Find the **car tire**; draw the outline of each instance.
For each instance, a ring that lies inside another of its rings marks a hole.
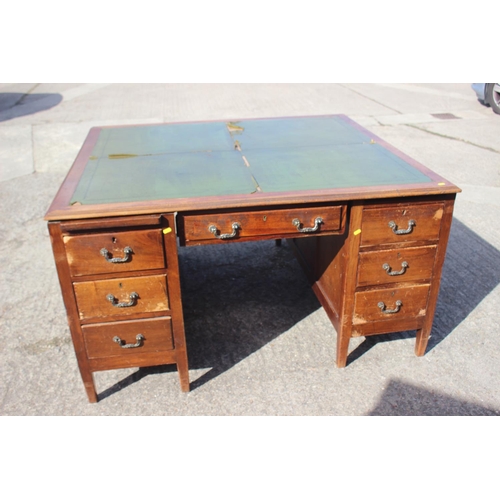
[[[496,83],[487,83],[485,91],[485,101],[490,105],[492,109],[496,114],[500,114],[500,84]]]

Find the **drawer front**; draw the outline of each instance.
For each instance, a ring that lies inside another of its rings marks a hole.
[[[169,310],[169,304],[166,275],[156,275],[152,276],[128,278],[73,283],[80,319],[85,320],[97,318],[116,318],[125,317],[139,313],[146,313]]]
[[[134,271],[165,268],[165,262],[161,229],[104,233],[87,235],[65,236],[64,240],[68,262],[72,276],[78,276],[129,271]]]
[[[260,211],[256,212],[239,212],[219,214],[207,214],[183,216],[182,221],[185,242],[196,241],[213,242],[249,239],[259,237],[295,237],[305,234],[339,233],[343,227],[343,220],[344,206],[330,206],[326,207],[302,208]]]
[[[407,287],[373,290],[355,293],[353,325],[379,321],[396,321],[425,316],[430,285],[416,285],[411,287]]]
[[[174,348],[171,321],[170,316],[152,319],[129,321],[124,321],[113,323],[86,325],[82,327],[88,359],[95,359],[119,356],[124,357],[131,357],[137,355],[171,350]]]
[[[364,286],[418,280],[428,280],[431,278],[436,250],[436,245],[425,246],[386,250],[376,251],[361,252],[359,258],[358,277],[357,286]]]
[[[438,203],[421,205],[411,205],[404,207],[392,207],[370,208],[363,210],[360,245],[362,246],[420,241],[438,240],[443,212],[443,203]]]

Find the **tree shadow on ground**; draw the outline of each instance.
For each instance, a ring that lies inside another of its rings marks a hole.
[[[4,93],[0,93],[0,122],[6,121],[15,118],[32,114],[49,109],[58,105],[63,99],[63,95],[56,93],[49,94],[45,93],[34,94],[12,93]]]
[[[367,414],[370,416],[496,416],[500,414],[500,411],[453,397],[436,391],[432,391],[400,380],[390,380],[374,409]]]

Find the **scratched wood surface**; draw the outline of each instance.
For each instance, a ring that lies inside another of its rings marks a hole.
[[[129,231],[120,231],[92,234],[63,236],[69,265],[72,276],[79,276],[130,271],[135,271],[165,268],[165,261],[162,236],[160,229]],[[128,248],[130,253],[124,251]],[[113,259],[119,260],[113,263]]]

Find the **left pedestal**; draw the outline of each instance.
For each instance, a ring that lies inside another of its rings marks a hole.
[[[189,377],[182,308],[174,214],[150,215],[49,222],[48,226],[64,302],[79,368],[90,402],[97,402],[98,398],[92,374],[97,371],[124,368],[176,364],[182,391],[189,392]]]

